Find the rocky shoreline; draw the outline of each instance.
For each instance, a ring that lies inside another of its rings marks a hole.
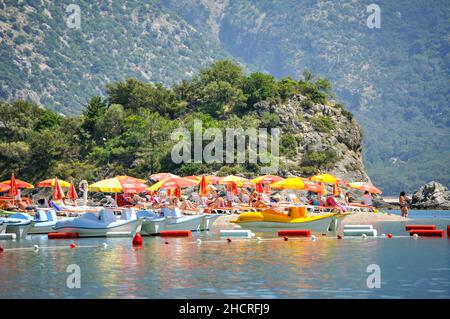
[[[450,192],[447,187],[435,181],[431,181],[414,192],[412,196],[406,198],[410,209],[415,210],[450,210]],[[390,198],[385,200],[384,198],[374,198],[373,203],[375,208],[387,210],[396,210],[400,209],[397,199]]]

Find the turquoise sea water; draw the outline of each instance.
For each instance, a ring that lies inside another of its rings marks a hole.
[[[273,234],[256,234],[264,239],[260,243],[255,240],[233,240],[230,244],[218,236],[218,229],[195,234],[190,238],[174,238],[144,237],[144,245],[139,249],[133,248],[129,238],[100,238],[69,240],[47,240],[46,236],[40,235],[21,241],[0,241],[5,250],[0,255],[0,298],[450,298],[450,239],[399,237],[408,235],[404,228],[405,223],[385,222],[373,225],[380,233],[392,233],[395,238],[345,238],[339,241],[335,238],[318,236],[316,241],[305,238],[284,240]],[[409,216],[417,220],[408,223],[436,224],[438,228],[445,229],[450,222],[450,211],[412,211]],[[368,289],[367,284],[367,267],[371,264],[379,265],[381,273],[381,288]],[[81,288],[68,288],[66,282],[70,274],[66,271],[69,264],[77,264],[81,271]],[[36,252],[31,248],[36,244],[42,247]],[[68,248],[72,241],[78,246],[74,249]],[[202,239],[201,246],[196,243],[197,237]],[[107,243],[108,247],[104,248],[102,243]]]

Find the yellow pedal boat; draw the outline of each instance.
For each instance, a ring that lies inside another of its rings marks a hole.
[[[343,218],[349,214],[335,213],[329,213],[313,216],[308,216],[306,207],[295,207],[289,207],[287,213],[271,208],[266,209],[260,212],[244,212],[239,215],[237,219],[229,222],[234,223],[245,229],[264,231],[273,231],[285,229],[308,229],[314,232],[321,232],[336,231],[338,219]]]

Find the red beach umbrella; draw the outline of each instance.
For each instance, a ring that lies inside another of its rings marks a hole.
[[[59,183],[58,178],[55,178],[55,185],[53,189],[52,196],[54,200],[60,200],[64,198],[64,193],[62,189],[62,188]]]
[[[179,177],[179,176],[169,173],[156,173],[151,175],[150,178],[154,180],[159,181],[171,178],[175,178]]]
[[[0,184],[0,193],[3,192],[9,191],[10,190],[10,186],[9,186],[5,184]]]
[[[262,185],[262,184],[263,183],[259,182],[257,184],[256,182],[255,191],[258,193],[263,193],[264,191]]]
[[[69,199],[74,200],[78,199],[78,196],[74,185],[72,183],[71,187],[70,187],[66,197]]]

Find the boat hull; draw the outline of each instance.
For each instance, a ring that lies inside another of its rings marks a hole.
[[[202,215],[197,215],[197,216],[175,217],[166,217],[165,231],[166,230],[184,230],[199,231],[200,229],[200,225],[202,221],[203,217]]]
[[[16,239],[24,239],[27,237],[29,229],[32,227],[32,222],[27,222],[29,223],[13,224],[7,224],[6,227],[6,233],[13,233],[16,235]]]
[[[215,221],[220,215],[218,214],[204,214],[200,226],[200,230],[210,230]]]
[[[332,231],[335,226],[337,219],[336,215],[323,218],[310,221],[300,222],[279,222],[257,221],[239,222],[238,224],[241,228],[245,229],[249,229],[255,231],[260,231],[265,232],[282,230],[287,229],[309,230],[313,232],[325,232]]]
[[[107,233],[111,233],[115,232],[120,233],[129,233],[131,237],[141,230],[142,219],[137,219],[133,220],[127,221],[121,223],[117,225],[109,226],[101,228],[91,227],[64,226],[60,227],[54,227],[54,231],[61,232],[74,233],[78,233],[80,237],[106,237]]]
[[[41,234],[47,234],[51,232],[55,232],[54,228],[53,228],[56,224],[56,222],[37,222],[28,230],[28,234],[32,235]]]
[[[165,218],[159,218],[155,219],[145,220],[142,223],[141,234],[144,235],[155,235],[159,233],[164,230],[165,230],[165,227],[166,223]]]

